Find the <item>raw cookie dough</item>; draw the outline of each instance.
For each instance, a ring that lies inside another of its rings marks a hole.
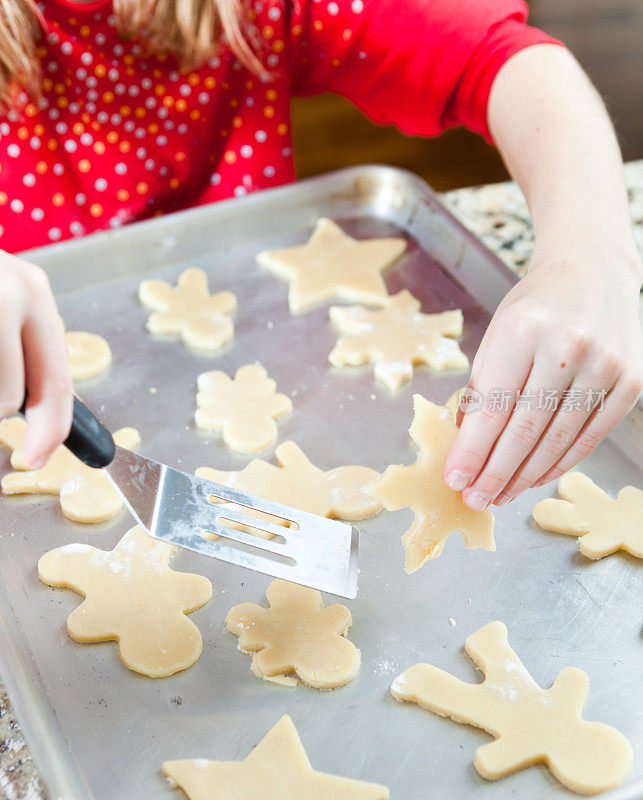
[[[129,669],[153,677],[165,677],[187,668],[196,662],[202,652],[202,641],[199,629],[185,616],[211,600],[212,584],[203,576],[172,571],[169,566],[170,559],[177,548],[152,538],[138,525],[127,532],[112,551],[105,551],[83,544],[70,544],[48,552],[38,561],[39,578],[47,585],[72,589],[86,598],[68,617],[67,630],[71,638],[79,642],[118,641],[120,658]]]
[[[75,331],[65,333],[65,343],[73,380],[82,380],[91,378],[98,375],[108,368],[112,360],[112,354],[108,342],[101,336],[92,333]]]
[[[320,689],[335,689],[352,681],[360,669],[360,651],[345,637],[353,620],[348,608],[338,603],[325,608],[320,591],[278,579],[272,581],[266,592],[269,608],[252,603],[244,603],[231,608],[226,619],[228,630],[239,637],[239,649],[246,653],[253,653],[252,670],[257,677],[285,676],[293,672],[307,685]]]
[[[441,553],[446,539],[452,531],[460,531],[468,549],[479,548],[495,551],[495,543],[493,535],[494,515],[488,510],[474,512],[465,505],[460,493],[449,489],[444,482],[442,474],[447,454],[458,433],[451,410],[435,405],[416,393],[414,397],[414,419],[409,432],[419,449],[419,457],[411,466],[389,466],[381,477],[364,490],[381,500],[388,511],[409,507],[414,511],[414,523],[402,538],[406,553],[406,571],[410,573],[419,569],[427,560],[437,558]]]
[[[579,549],[582,554],[595,561],[621,549],[638,558],[643,558],[643,490],[633,486],[626,486],[620,490],[616,499],[612,498],[601,489],[587,476],[580,472],[570,472],[561,477],[558,484],[558,491],[562,499],[549,498],[537,503],[533,510],[533,518],[541,528],[578,537]]]
[[[26,430],[26,421],[21,417],[12,417],[0,421],[0,443],[12,449],[11,466],[18,471],[7,474],[2,478],[0,485],[4,494],[46,494],[59,495],[61,508],[64,515],[71,520],[84,523],[97,523],[112,519],[124,505],[121,496],[103,470],[88,467],[62,445],[56,449],[45,466],[41,469],[31,470],[25,465],[22,452],[22,445]],[[132,450],[140,444],[139,432],[132,428],[123,428],[113,433],[113,439],[118,446]]]
[[[395,700],[414,702],[442,716],[446,716],[458,722],[482,728],[497,740],[479,747],[473,760],[476,770],[486,780],[495,780],[534,764],[545,763],[558,780],[570,789],[581,794],[595,794],[618,786],[630,772],[633,757],[630,745],[621,733],[606,724],[582,720],[581,715],[589,688],[589,677],[580,669],[568,667],[560,671],[550,689],[544,690],[538,686],[509,645],[505,624],[496,621],[486,625],[467,638],[465,648],[474,663],[486,676],[482,683],[473,684],[463,681],[432,665],[419,663],[407,670],[394,681],[391,690]]]
[[[163,764],[163,773],[176,785],[181,788],[189,800],[285,800],[389,800],[389,790],[384,786],[327,774],[313,770],[291,718],[284,715],[264,737],[245,759],[235,762],[228,762],[194,759],[168,761]]]
[[[290,311],[295,313],[307,310],[312,306],[333,298],[381,306],[388,302],[388,293],[381,273],[401,256],[406,248],[406,241],[401,238],[383,238],[356,240],[349,236],[332,220],[320,217],[309,240],[305,244],[272,251],[264,251],[258,254],[256,259],[258,264],[290,282],[288,297]]]
[[[413,364],[424,364],[435,370],[458,369],[468,369],[469,362],[455,339],[462,335],[463,317],[460,309],[446,311],[436,314],[424,314],[420,312],[421,304],[409,291],[404,290],[391,297],[388,305],[384,309],[371,310],[361,306],[342,307],[334,306],[329,309],[330,318],[345,336],[339,339],[329,356],[330,363],[336,366],[354,366],[369,363],[374,364],[374,376],[392,391],[396,391],[402,384],[413,377]]]
[[[186,345],[199,349],[217,351],[233,338],[234,326],[229,316],[237,310],[237,301],[235,295],[228,291],[209,294],[207,274],[200,268],[189,268],[180,275],[175,288],[164,280],[144,280],[139,287],[139,299],[142,304],[153,311],[148,320],[147,327],[152,333],[163,334],[178,334]]]
[[[325,472],[312,464],[298,446],[293,441],[285,441],[276,448],[275,455],[280,466],[255,458],[240,472],[221,471],[206,467],[198,468],[195,473],[198,477],[244,491],[269,500],[322,516],[347,520],[359,520],[375,515],[382,509],[382,503],[363,491],[364,485],[378,477],[377,471],[361,466],[341,466]]]
[[[260,451],[271,446],[277,440],[278,434],[275,419],[292,410],[292,402],[286,395],[276,392],[276,382],[268,377],[266,370],[258,364],[249,364],[239,368],[233,380],[223,371],[209,371],[198,376],[197,383],[198,390],[195,420],[197,427],[209,430],[222,431],[225,444],[233,450],[245,453]]]

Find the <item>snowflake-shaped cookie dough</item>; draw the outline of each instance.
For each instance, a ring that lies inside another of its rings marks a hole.
[[[332,220],[320,217],[309,240],[305,244],[271,251],[263,251],[256,256],[258,264],[290,282],[288,298],[290,311],[295,313],[307,310],[312,306],[334,298],[380,306],[388,303],[388,293],[381,273],[400,257],[406,249],[406,241],[401,238],[383,238],[356,240],[349,236]]]
[[[184,792],[188,800],[259,800],[373,800],[389,800],[389,790],[384,786],[345,778],[313,770],[294,725],[289,716],[283,716],[244,760],[236,762],[211,761],[203,758],[168,761],[163,764],[163,773]]]
[[[345,637],[353,621],[348,607],[338,604],[324,607],[321,593],[317,590],[300,586],[278,578],[270,584],[266,592],[269,608],[252,603],[244,603],[231,608],[226,619],[228,630],[239,637],[239,650],[253,654],[252,671],[258,677],[286,676],[293,672],[307,685],[320,689],[335,689],[348,683],[357,675],[360,665],[360,651]]]
[[[614,500],[582,472],[570,472],[561,477],[558,484],[558,493],[562,499],[549,498],[537,503],[533,510],[533,518],[541,528],[578,537],[579,549],[582,554],[595,561],[621,549],[638,558],[643,558],[643,490],[633,486],[627,486],[621,489]]]
[[[42,494],[59,495],[61,509],[64,515],[71,520],[84,523],[97,523],[112,519],[124,505],[121,496],[102,469],[95,469],[87,466],[62,445],[56,449],[45,466],[35,470],[28,469],[23,459],[22,446],[26,430],[26,421],[21,417],[12,417],[0,421],[0,443],[12,450],[11,465],[17,471],[5,475],[0,483],[2,490],[5,494]],[[113,434],[114,441],[118,446],[132,450],[139,445],[141,437],[134,428],[123,428]]]
[[[279,503],[322,516],[347,520],[359,520],[375,515],[382,509],[382,503],[363,491],[363,486],[378,477],[377,471],[361,466],[341,466],[325,472],[312,464],[298,446],[293,441],[286,441],[278,446],[275,452],[279,467],[260,459],[254,459],[240,472],[229,472],[203,467],[196,470],[196,475],[201,478],[238,489]]]
[[[278,435],[275,419],[292,410],[292,402],[286,395],[276,392],[276,385],[261,365],[249,364],[239,368],[233,380],[223,371],[211,371],[203,373],[198,377],[197,409],[195,413],[195,421],[198,427],[209,430],[222,431],[225,443],[233,450],[246,453],[262,450],[274,444]]]
[[[445,485],[442,474],[445,460],[458,432],[450,409],[437,406],[419,395],[414,395],[414,419],[409,432],[419,451],[419,457],[411,466],[389,466],[381,477],[365,490],[381,500],[388,511],[410,507],[414,513],[414,523],[402,538],[406,552],[406,571],[410,573],[419,569],[427,560],[437,558],[441,553],[446,539],[452,531],[460,531],[468,549],[481,548],[492,551],[496,549],[493,535],[494,517],[489,510],[474,512],[465,505],[459,492],[455,492]]]
[[[346,336],[339,339],[329,356],[330,363],[336,366],[354,366],[373,362],[375,377],[393,391],[413,377],[413,364],[424,364],[435,370],[458,369],[467,369],[469,362],[455,339],[462,335],[463,319],[461,309],[445,311],[437,314],[424,314],[420,312],[421,304],[409,291],[404,290],[390,298],[389,304],[384,309],[370,310],[362,306],[343,307],[334,305],[329,311],[330,318]]]
[[[582,720],[581,716],[589,688],[589,679],[583,670],[568,667],[560,671],[550,689],[545,690],[539,687],[508,644],[506,626],[501,622],[491,622],[467,638],[464,648],[485,677],[482,683],[467,683],[432,665],[420,663],[407,670],[394,681],[391,689],[394,699],[416,703],[429,710],[458,722],[482,728],[497,740],[482,746],[475,752],[474,765],[479,774],[487,780],[496,780],[526,767],[540,763],[546,764],[558,780],[572,790],[584,794],[595,794],[618,786],[629,773],[632,763],[632,749],[622,734],[606,724]]]
[[[110,366],[112,359],[112,354],[109,344],[103,337],[93,333],[78,331],[65,332],[65,343],[73,380],[84,380],[97,376]]]
[[[147,327],[152,333],[163,334],[178,334],[186,345],[200,349],[214,351],[220,349],[233,338],[234,326],[229,316],[236,311],[237,303],[235,295],[227,291],[209,294],[207,275],[201,268],[190,268],[183,272],[178,279],[176,288],[162,280],[144,280],[139,287],[139,298],[142,304],[153,311],[148,320]]]
[[[177,572],[169,568],[169,561],[177,548],[152,538],[138,525],[126,533],[112,551],[105,551],[83,544],[70,544],[47,552],[38,562],[39,577],[46,585],[71,589],[84,596],[84,601],[68,616],[67,629],[70,637],[79,642],[118,641],[120,658],[129,669],[153,677],[165,677],[191,666],[201,654],[202,640],[198,629],[185,615],[208,603],[213,592],[209,579],[199,575]]]

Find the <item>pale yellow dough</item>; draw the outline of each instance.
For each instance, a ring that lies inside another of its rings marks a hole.
[[[198,376],[197,409],[195,413],[195,422],[198,427],[208,430],[221,431],[226,445],[233,450],[245,453],[260,451],[274,444],[278,436],[276,419],[292,410],[292,402],[286,395],[276,392],[276,382],[269,378],[265,369],[256,363],[239,367],[233,379],[221,371],[209,371]]]
[[[153,333],[179,335],[185,344],[195,348],[213,351],[220,349],[233,338],[234,330],[233,323],[229,316],[237,310],[237,301],[235,295],[230,292],[209,293],[207,274],[200,268],[189,268],[180,275],[175,288],[164,280],[144,280],[139,287],[139,299],[144,306],[153,311],[148,320],[146,328]]]
[[[363,519],[377,514],[382,508],[382,503],[363,491],[364,485],[378,477],[377,471],[361,466],[341,466],[325,472],[312,464],[298,446],[293,441],[285,441],[277,447],[275,454],[280,466],[276,466],[260,459],[254,459],[240,472],[221,471],[206,467],[197,468],[195,475],[204,479],[238,489],[267,499],[321,516],[350,520]]]
[[[389,511],[409,507],[414,511],[414,523],[402,538],[406,553],[406,572],[415,572],[428,560],[436,558],[441,554],[446,539],[452,531],[460,531],[468,549],[481,548],[491,551],[496,549],[493,535],[494,515],[488,510],[474,512],[465,505],[459,492],[455,492],[446,486],[442,473],[447,454],[458,432],[450,409],[435,405],[419,395],[414,395],[414,419],[409,432],[419,451],[418,459],[411,466],[389,466],[381,477],[364,489],[380,500]]]
[[[606,724],[582,720],[581,716],[589,688],[589,678],[583,670],[567,667],[560,671],[551,688],[546,690],[539,687],[508,644],[506,626],[501,622],[492,622],[470,635],[465,642],[466,651],[485,676],[483,683],[467,683],[429,664],[416,664],[394,680],[391,690],[395,700],[414,702],[440,715],[488,731],[497,741],[481,746],[476,752],[474,765],[479,774],[487,780],[495,780],[534,764],[545,763],[557,779],[571,790],[583,794],[595,794],[618,786],[630,772],[633,757],[630,745],[621,733]]]
[[[67,629],[70,637],[79,642],[118,641],[120,658],[129,669],[153,677],[165,677],[187,668],[197,661],[202,651],[202,641],[199,629],[185,616],[211,600],[212,584],[203,576],[172,571],[169,566],[170,559],[177,548],[152,538],[138,525],[127,532],[112,551],[105,551],[83,544],[66,545],[46,553],[38,562],[39,579],[50,586],[68,588],[84,596],[84,601],[68,616]]]
[[[231,608],[226,619],[228,630],[239,637],[239,648],[242,652],[253,653],[252,672],[259,677],[285,676],[293,672],[307,685],[320,689],[335,689],[353,680],[360,668],[360,651],[345,637],[352,623],[351,613],[347,607],[337,604],[325,607],[319,591],[278,579],[271,582],[266,592],[269,608],[252,603],[244,603]]]
[[[290,311],[295,313],[307,310],[314,305],[334,298],[380,306],[388,303],[388,293],[381,273],[396,261],[406,250],[406,241],[401,238],[384,238],[357,240],[349,236],[332,220],[320,217],[309,240],[305,244],[271,251],[263,251],[256,256],[258,264],[290,282],[288,298]]]
[[[123,506],[122,498],[102,469],[89,468],[62,445],[57,449],[43,468],[35,470],[28,469],[24,462],[22,446],[26,430],[26,421],[21,417],[13,417],[0,421],[0,443],[12,450],[11,465],[16,471],[3,476],[0,486],[5,494],[42,494],[59,495],[61,509],[64,515],[71,520],[84,523],[96,523],[108,520],[115,516]],[[139,432],[132,428],[123,428],[112,434],[117,446],[132,450],[140,444]]]
[[[570,472],[561,477],[558,484],[558,493],[562,499],[549,498],[537,503],[533,510],[533,517],[541,528],[578,537],[579,549],[582,554],[595,561],[622,549],[639,558],[643,558],[643,490],[633,486],[622,487],[616,498],[611,498],[587,476],[580,472]]]
[[[65,343],[73,380],[83,380],[97,376],[108,368],[112,360],[112,354],[108,343],[103,337],[93,333],[75,331],[65,333]]]
[[[412,378],[415,364],[424,364],[437,371],[449,369],[467,369],[469,361],[455,340],[462,335],[463,317],[460,309],[446,311],[436,314],[424,314],[420,312],[421,304],[409,291],[404,290],[390,298],[389,304],[383,309],[371,310],[361,306],[343,307],[334,305],[329,311],[330,318],[345,336],[339,339],[329,356],[330,363],[336,366],[354,366],[369,363],[374,364],[374,376],[392,391],[396,391],[402,384]]]
[[[224,762],[199,759],[168,761],[163,764],[163,772],[174,784],[181,788],[189,800],[389,800],[389,790],[384,786],[318,772],[313,770],[291,718],[284,715],[264,737],[244,760],[233,762]]]

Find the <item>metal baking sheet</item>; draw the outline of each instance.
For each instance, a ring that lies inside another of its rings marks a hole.
[[[284,712],[292,715],[315,769],[387,784],[393,798],[537,798],[569,795],[542,767],[530,768],[494,784],[479,778],[471,764],[476,747],[490,739],[486,734],[391,699],[388,686],[397,674],[418,661],[429,661],[467,680],[480,680],[463,651],[464,637],[493,619],[505,621],[513,647],[540,685],[550,686],[560,668],[571,664],[587,671],[592,682],[585,716],[617,726],[635,747],[634,771],[623,786],[607,795],[612,800],[642,798],[641,563],[621,552],[594,564],[579,555],[575,538],[537,531],[529,515],[535,502],[554,493],[550,486],[532,491],[496,514],[497,552],[466,551],[459,535],[451,535],[441,557],[410,577],[404,573],[400,536],[411,520],[410,510],[384,514],[361,524],[360,594],[350,605],[354,621],[350,636],[363,653],[362,671],[354,682],[333,693],[279,687],[256,679],[223,622],[229,607],[241,601],[262,602],[269,578],[182,551],[174,558],[174,568],[208,575],[214,585],[213,601],[190,616],[203,633],[204,653],[194,667],[171,678],[154,680],[130,672],[119,661],[115,643],[80,645],[66,637],[65,618],[80,600],[72,591],[48,589],[37,580],[36,561],[48,548],[79,541],[110,549],[131,524],[125,511],[108,523],[88,527],[65,520],[54,497],[10,497],[0,499],[0,667],[51,798],[70,800],[125,800],[178,797],[159,772],[162,760],[192,757],[242,759]],[[220,440],[196,431],[193,422],[196,376],[205,369],[232,370],[259,359],[294,401],[294,412],[279,424],[280,440],[295,439],[319,467],[358,462],[380,470],[390,463],[410,463],[416,456],[408,435],[414,391],[442,403],[465,378],[417,369],[414,380],[394,396],[374,382],[371,369],[335,370],[326,360],[336,338],[324,307],[298,317],[287,313],[285,284],[255,267],[254,256],[260,249],[304,241],[318,216],[331,216],[354,236],[405,235],[409,253],[385,276],[391,293],[406,287],[421,299],[426,312],[461,306],[465,317],[464,351],[472,358],[495,306],[515,278],[454,219],[425,184],[407,173],[378,166],[348,170],[244,199],[206,207],[40,250],[31,256],[49,270],[68,329],[86,329],[105,335],[115,357],[109,375],[78,385],[80,393],[112,429],[130,424],[142,431],[142,453],[189,471],[203,465],[240,470],[249,459],[228,452]],[[234,290],[240,301],[234,343],[216,356],[198,355],[175,341],[149,336],[136,294],[139,280],[152,275],[172,280],[189,264],[206,268],[213,288]],[[614,438],[602,443],[583,468],[611,494],[627,483],[641,484],[641,409],[637,409]],[[0,451],[0,474],[9,468],[7,452]]]

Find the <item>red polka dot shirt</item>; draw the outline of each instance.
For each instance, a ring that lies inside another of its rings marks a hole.
[[[0,117],[0,248],[13,252],[168,212],[279,185],[294,180],[289,98],[332,90],[350,99],[375,121],[394,124],[407,134],[433,136],[453,124],[464,124],[490,138],[486,120],[487,98],[496,72],[511,55],[528,45],[556,41],[525,23],[527,8],[523,0],[298,0],[247,0],[247,34],[259,41],[266,74],[257,76],[244,67],[225,44],[203,67],[184,74],[170,57],[147,55],[140,44],[118,39],[110,0],[76,4],[67,0],[51,0],[40,5],[47,26],[37,49],[42,67],[42,98],[34,102],[23,94],[21,108]]]

